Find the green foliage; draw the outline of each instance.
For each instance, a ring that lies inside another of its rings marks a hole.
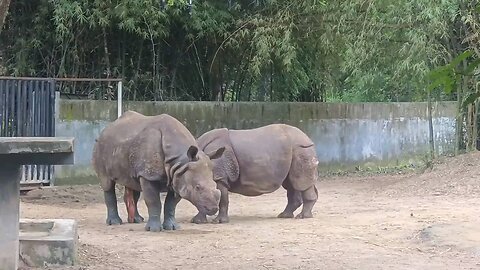
[[[446,93],[452,93],[456,88],[458,82],[463,74],[473,71],[474,66],[471,66],[464,71],[459,65],[474,54],[470,51],[465,51],[456,57],[449,63],[443,66],[441,66],[433,70],[429,73],[429,77],[432,82],[427,88],[428,91],[431,91],[437,87],[443,86]],[[476,63],[478,64],[476,60],[473,64]]]
[[[479,14],[480,12],[478,8],[480,4],[476,1],[470,3],[463,12],[464,29],[466,36],[462,37],[464,43],[468,44],[469,48],[460,53],[449,62],[434,69],[429,74],[429,78],[430,82],[427,88],[428,92],[440,87],[448,94],[458,90],[460,86],[459,84],[466,82],[466,89],[463,89],[465,96],[462,101],[462,109],[465,110],[468,105],[474,103],[480,96],[476,89],[470,85],[473,81],[468,78],[475,78],[477,74],[474,73],[480,68],[480,56],[479,51],[480,47],[478,43],[480,19]]]
[[[363,0],[341,1],[307,0],[290,1],[282,0],[194,0],[191,9],[185,0],[168,1],[130,0],[48,0],[30,1],[20,0],[12,2],[5,29],[0,35],[0,65],[4,66],[8,75],[59,77],[123,77],[125,81],[125,98],[136,100],[176,100],[287,101],[408,101],[425,99],[428,80],[433,78],[435,85],[429,90],[442,85],[454,87],[452,81],[458,77],[457,65],[436,69],[430,77],[426,76],[437,66],[447,63],[451,55],[456,55],[459,51],[451,45],[451,39],[462,40],[470,38],[470,44],[479,44],[475,38],[477,19],[469,10],[478,7],[472,3],[466,5],[460,0],[431,1],[427,0]],[[97,85],[67,85],[64,91],[103,97],[108,88]],[[469,25],[471,31],[456,31],[459,26]],[[454,97],[450,92],[437,97],[443,99],[450,99]],[[461,35],[470,32],[469,38]]]

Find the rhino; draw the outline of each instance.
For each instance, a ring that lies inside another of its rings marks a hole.
[[[293,218],[295,210],[303,204],[303,208],[296,218],[312,218],[312,209],[318,198],[318,192],[315,184],[318,179],[318,160],[313,141],[298,128],[284,124],[272,124],[267,126],[246,130],[230,130],[226,128],[214,129],[203,134],[197,140],[200,149],[204,151],[211,151],[220,147],[225,148],[222,156],[218,159],[212,161],[214,178],[221,193],[219,212],[213,223],[228,223],[229,192],[251,197],[274,192],[282,185],[286,190],[288,202],[284,211],[279,214],[278,218]],[[198,224],[207,222],[207,216],[200,212],[191,221]]]
[[[141,223],[145,220],[139,215],[137,207],[138,200],[142,191],[148,211],[149,219],[145,226],[145,230],[154,232],[180,229],[174,217],[176,206],[182,197],[191,202],[202,213],[206,215],[214,215],[218,210],[218,206],[221,195],[213,179],[213,160],[220,158],[225,149],[220,147],[209,153],[200,150],[194,137],[185,126],[172,116],[165,114],[150,116],[146,116],[134,111],[128,111],[105,128],[100,134],[94,145],[92,160],[93,167],[100,180],[100,184],[103,190],[107,213],[106,223],[110,225],[123,224],[118,212],[115,185],[119,184],[125,187],[124,201],[126,202],[129,222]],[[166,192],[164,207],[164,221],[161,225],[161,207],[160,192]]]

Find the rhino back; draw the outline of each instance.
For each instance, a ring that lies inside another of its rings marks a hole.
[[[166,176],[164,164],[165,159],[172,157],[180,156],[185,153],[190,145],[197,145],[191,134],[179,121],[172,117],[165,114],[153,116],[147,116],[134,112],[126,112],[124,115],[105,128],[102,132],[97,142],[96,149],[98,150],[94,154],[94,161],[96,169],[98,172],[105,174],[105,178],[114,180],[118,183],[139,191],[140,186],[137,177],[144,176],[152,180],[160,180]]]
[[[93,160],[94,168],[100,178],[101,184],[104,189],[108,189],[108,185],[112,180],[135,189],[138,187],[133,183],[130,183],[129,176],[130,174],[128,158],[128,147],[133,139],[146,124],[145,117],[139,113],[129,111],[106,127],[100,134],[94,147]]]
[[[239,181],[232,188],[232,192],[235,192],[252,196],[272,192],[279,188],[288,175],[292,159],[292,145],[289,138],[282,125],[271,125],[249,130],[230,130],[229,133],[231,142],[239,165],[240,171]]]
[[[215,181],[223,182],[226,186],[230,186],[230,184],[237,181],[239,177],[239,165],[234,151],[230,140],[229,133],[228,129],[224,128],[219,128],[207,132],[200,136],[197,140],[200,149],[206,152],[211,152],[215,151],[221,147],[225,147],[225,150],[223,154],[220,158],[212,160],[213,166],[213,173]]]

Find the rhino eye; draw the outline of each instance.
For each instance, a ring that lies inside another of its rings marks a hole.
[[[201,188],[201,187],[198,183],[195,187],[195,190],[199,191]]]

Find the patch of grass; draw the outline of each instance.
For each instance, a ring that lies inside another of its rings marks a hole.
[[[396,165],[377,166],[373,165],[369,165],[357,166],[351,169],[345,169],[341,170],[329,171],[329,170],[321,172],[322,176],[343,176],[354,175],[365,176],[383,174],[404,174],[416,172],[421,171],[425,167],[423,161],[417,162],[407,162]]]

